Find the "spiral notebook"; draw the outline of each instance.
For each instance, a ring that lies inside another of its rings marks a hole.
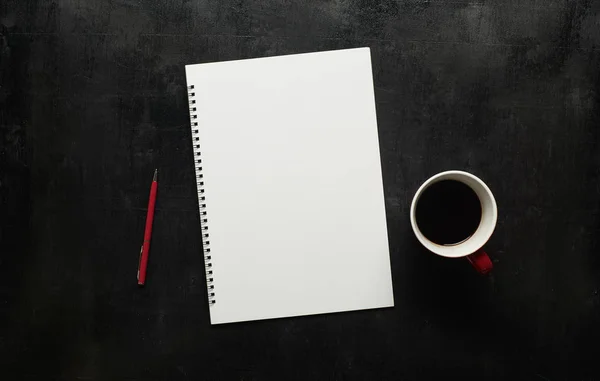
[[[193,65],[186,66],[194,158],[211,324],[215,324],[386,307],[394,306],[370,52],[368,48],[343,50]]]

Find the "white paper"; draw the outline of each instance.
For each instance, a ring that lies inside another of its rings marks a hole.
[[[353,49],[185,66],[188,85],[194,85],[199,131],[216,304],[209,306],[212,324],[345,311],[393,306],[393,297],[370,53],[368,48]]]

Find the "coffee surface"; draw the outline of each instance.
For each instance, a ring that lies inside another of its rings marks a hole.
[[[451,180],[445,180],[430,185],[421,195],[416,206],[416,221],[419,229],[425,237],[436,244],[447,245],[459,243],[470,237],[478,228],[481,218],[482,210],[479,198],[471,188],[462,182]]]

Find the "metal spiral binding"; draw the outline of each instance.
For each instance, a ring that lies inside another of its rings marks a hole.
[[[207,285],[208,299],[209,305],[214,305],[216,302],[214,288],[214,283],[212,265],[211,261],[212,257],[209,238],[207,213],[206,208],[206,201],[204,193],[204,180],[202,170],[202,163],[199,139],[199,131],[197,117],[198,119],[195,96],[194,85],[189,85],[188,90],[189,107],[192,135],[192,139],[197,189],[198,194],[202,243]]]

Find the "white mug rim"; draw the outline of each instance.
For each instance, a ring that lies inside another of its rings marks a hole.
[[[464,171],[456,170],[450,170],[435,174],[425,181],[418,189],[414,196],[411,204],[410,215],[411,224],[413,232],[421,244],[430,251],[440,256],[452,258],[464,257],[474,253],[486,244],[493,233],[497,222],[497,205],[493,194],[489,188],[483,181],[473,174]],[[461,181],[467,185],[477,193],[482,205],[482,218],[480,225],[471,237],[460,243],[453,245],[440,245],[431,241],[424,236],[421,232],[416,221],[416,206],[420,197],[425,189],[437,182],[445,179]],[[483,195],[486,200],[481,200]],[[484,219],[483,215],[484,211],[486,213]]]

